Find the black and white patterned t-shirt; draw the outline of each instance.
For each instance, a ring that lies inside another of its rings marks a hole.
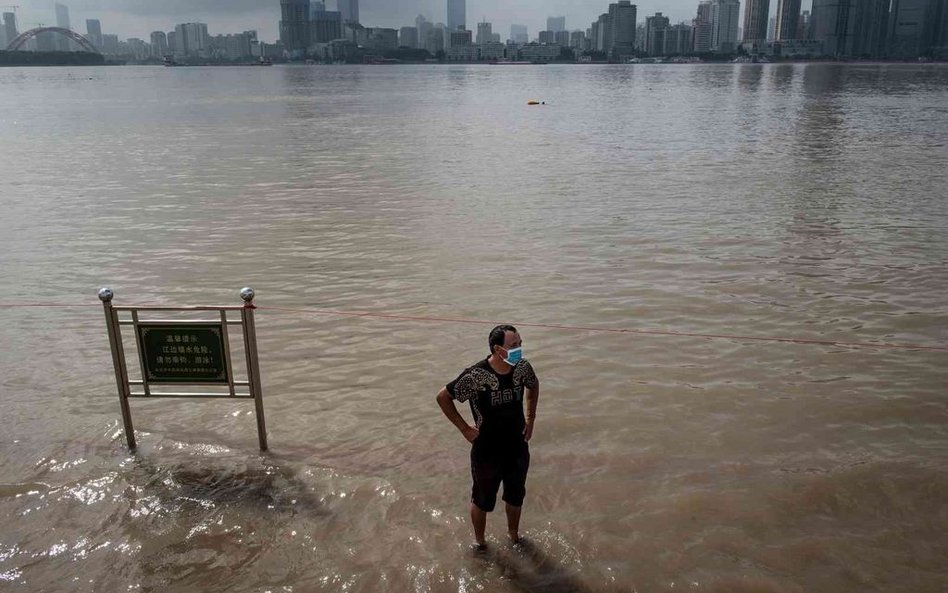
[[[502,445],[523,440],[523,431],[525,424],[523,405],[524,395],[524,388],[535,388],[538,381],[531,364],[526,360],[519,361],[508,374],[498,374],[490,365],[487,358],[466,369],[454,380],[447,385],[446,389],[453,399],[459,402],[469,402],[476,425],[481,434],[474,443],[481,446]]]

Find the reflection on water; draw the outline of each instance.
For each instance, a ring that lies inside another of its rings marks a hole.
[[[133,68],[5,70],[0,73],[0,274],[9,281],[3,302],[93,303],[98,286],[111,284],[118,303],[235,303],[240,286],[254,285],[261,305],[374,311],[409,315],[873,342],[948,343],[946,171],[948,68],[932,65],[719,64],[500,68],[491,66],[210,69]],[[948,377],[942,354],[538,329],[521,332],[544,385],[524,517],[528,548],[505,545],[502,515],[489,518],[490,555],[472,558],[466,506],[469,474],[466,445],[440,415],[433,394],[484,351],[479,326],[260,311],[257,324],[272,453],[257,453],[253,414],[243,402],[132,401],[140,451],[130,457],[123,444],[101,311],[95,306],[79,310],[0,310],[0,391],[6,427],[0,435],[0,579],[7,588],[89,591],[703,591],[941,591],[945,574],[948,418],[943,399]]]

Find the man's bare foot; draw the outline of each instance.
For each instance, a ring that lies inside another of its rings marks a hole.
[[[476,543],[471,544],[471,550],[476,553],[482,553],[487,551],[488,547],[486,542],[482,543],[474,542]]]
[[[514,544],[518,544],[522,543],[523,540],[520,535],[516,532],[508,532],[508,534],[510,541]]]

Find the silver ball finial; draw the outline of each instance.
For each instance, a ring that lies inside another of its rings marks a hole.
[[[99,299],[103,302],[111,302],[113,298],[114,294],[112,290],[107,287],[103,287],[98,291],[98,295]]]
[[[241,299],[248,303],[252,302],[255,296],[255,290],[249,287],[245,287],[240,291],[240,295]]]

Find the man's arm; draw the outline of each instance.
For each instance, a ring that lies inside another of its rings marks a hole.
[[[479,430],[475,427],[468,425],[457,409],[451,397],[446,388],[442,388],[437,395],[436,399],[443,413],[448,419],[462,434],[472,444],[479,434]]]
[[[523,433],[525,441],[529,441],[531,439],[535,421],[540,390],[540,384],[538,379],[533,387],[525,388],[525,396],[527,405],[526,422]]]

